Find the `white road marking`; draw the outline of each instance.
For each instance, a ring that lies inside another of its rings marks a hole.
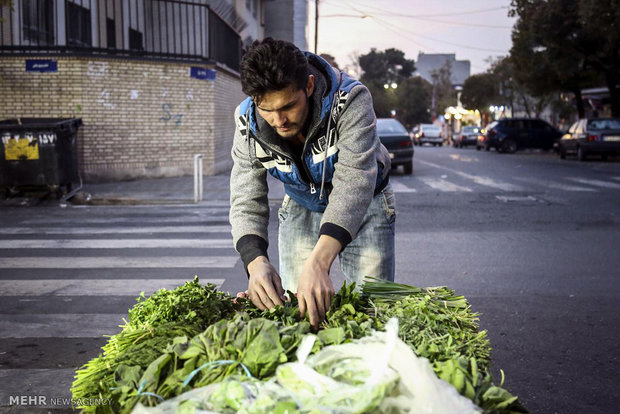
[[[421,177],[418,179],[425,184],[435,189],[445,192],[469,192],[473,191],[470,188],[457,185],[441,178],[440,179],[432,177]]]
[[[56,257],[0,257],[0,269],[14,268],[19,269],[62,269],[133,268],[233,268],[238,260],[239,256],[169,256],[147,257],[125,257],[121,256],[107,257]]]
[[[577,177],[570,177],[567,179],[577,182],[598,187],[614,189],[620,189],[620,184],[599,180],[586,179]]]
[[[0,280],[0,296],[138,296],[143,290],[145,295],[149,295],[162,288],[173,289],[185,283],[185,279],[40,279],[34,280]],[[210,282],[219,288],[224,284],[224,279],[200,279],[200,283],[205,285]]]
[[[401,182],[393,180],[391,180],[390,183],[392,186],[394,192],[397,193],[408,193],[417,192],[417,190],[412,188],[410,188]]]
[[[125,224],[146,223],[150,224],[183,223],[190,225],[208,225],[208,223],[228,221],[228,215],[219,217],[189,217],[185,216],[173,217],[114,217],[89,218],[83,217],[71,219],[63,219],[41,218],[26,220],[21,223],[26,224],[39,224],[47,226],[65,225],[70,226],[79,226],[83,224]]]
[[[433,163],[426,161],[418,160],[417,162],[437,168],[449,171],[453,173],[473,181],[477,184],[489,187],[498,189],[504,191],[523,191],[524,189],[519,186],[504,182],[494,180],[488,177],[483,177],[469,174]]]
[[[63,234],[68,235],[91,234],[129,234],[172,233],[230,233],[231,226],[227,225],[215,225],[211,226],[205,225],[203,226],[155,226],[133,227],[39,227],[10,227],[0,228],[0,234]]]
[[[66,338],[85,337],[92,338],[115,334],[120,331],[119,325],[123,324],[123,318],[127,319],[127,314],[4,314],[0,314],[0,338],[26,338],[30,337],[43,338]]]
[[[551,181],[538,179],[527,177],[514,177],[515,179],[550,188],[573,192],[595,192],[598,190],[590,188],[578,186],[567,184],[563,184]]]
[[[182,248],[186,249],[197,248],[233,248],[233,244],[232,239],[49,239],[36,239],[32,240],[20,239],[11,239],[7,240],[0,240],[0,249],[78,249],[117,249],[121,248],[125,249],[144,248]]]

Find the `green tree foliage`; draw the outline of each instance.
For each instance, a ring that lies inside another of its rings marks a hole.
[[[495,74],[491,72],[484,72],[486,73],[476,74],[469,77],[465,80],[461,96],[461,101],[464,107],[471,109],[477,109],[480,111],[484,110],[490,106],[495,104],[499,95],[499,87]]]
[[[366,85],[372,94],[375,112],[378,117],[392,117],[392,111],[396,111],[396,118],[409,127],[417,123],[428,121],[431,95],[431,88],[429,83],[420,78],[412,78],[412,74],[416,68],[413,60],[406,59],[402,51],[395,49],[388,49],[384,51],[378,51],[374,48],[367,54],[359,56],[359,65],[363,73],[360,80]],[[396,89],[391,87],[393,82],[397,85]],[[390,85],[387,89],[383,85]]]
[[[620,80],[620,0],[512,0],[511,14],[518,17],[513,33],[513,45],[511,51],[511,62],[513,66],[515,80],[534,96],[542,96],[564,90],[573,92],[576,96],[577,110],[580,116],[584,115],[580,92],[584,88],[595,86],[606,83],[610,91],[613,116],[620,116],[620,89],[616,88]]]
[[[397,118],[409,129],[419,123],[428,123],[431,119],[429,108],[431,99],[432,89],[432,85],[421,77],[413,77],[403,81],[396,91],[396,95],[398,100]]]
[[[405,58],[403,51],[391,48],[379,53],[374,47],[368,54],[360,56],[359,60],[360,66],[364,72],[361,78],[362,82],[367,83],[371,82],[381,86],[387,83],[398,83],[410,77],[415,69],[414,61]]]

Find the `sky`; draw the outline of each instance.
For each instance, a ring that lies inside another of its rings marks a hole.
[[[507,17],[511,0],[319,0],[318,53],[327,53],[335,57],[340,68],[350,67],[354,56],[368,53],[373,47],[380,51],[393,47],[404,52],[406,58],[417,61],[418,53],[455,53],[457,60],[470,60],[472,74],[485,72],[489,67],[488,58],[508,55],[511,45],[511,33],[515,18]],[[309,0],[308,50],[314,51],[314,0]]]

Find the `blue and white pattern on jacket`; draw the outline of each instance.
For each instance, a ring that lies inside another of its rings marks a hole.
[[[239,114],[239,130],[247,139],[250,157],[255,153],[255,159],[274,177],[283,182],[286,193],[301,205],[313,211],[324,211],[327,205],[326,191],[321,192],[322,186],[328,186],[332,179],[335,165],[338,160],[338,145],[337,122],[353,87],[360,84],[360,82],[343,73],[336,73],[326,61],[319,56],[306,52],[308,59],[312,65],[319,67],[322,74],[330,77],[330,89],[321,100],[320,127],[313,136],[307,137],[307,141],[302,158],[304,165],[300,167],[294,163],[291,155],[286,153],[281,147],[265,142],[258,132],[254,100],[249,97],[241,103]],[[306,174],[301,174],[298,168],[305,168]],[[307,182],[302,177],[308,175],[311,181]],[[332,119],[327,119],[329,113]],[[330,131],[326,133],[328,125]]]

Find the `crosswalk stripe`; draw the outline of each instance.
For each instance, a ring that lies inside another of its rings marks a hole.
[[[71,397],[70,389],[74,378],[75,372],[74,368],[58,368],[54,369],[0,369],[0,381],[3,385],[0,388],[0,402],[1,406],[6,406],[11,405],[18,406],[22,406],[23,411],[8,411],[11,412],[29,412],[29,408],[37,407],[56,408],[63,408],[67,409],[71,408],[71,402],[64,400]],[[18,398],[25,395],[25,402]],[[16,401],[11,401],[11,398],[18,400]],[[31,397],[35,397],[34,401]]]
[[[515,179],[546,187],[563,190],[563,191],[580,192],[596,192],[597,190],[591,188],[559,183],[554,182],[546,180],[537,179],[526,177],[515,177]]]
[[[57,234],[73,235],[88,234],[126,234],[159,233],[229,233],[231,229],[231,225],[202,225],[200,226],[153,226],[131,227],[34,227],[10,227],[0,228],[0,234],[48,234],[52,235]]]
[[[103,217],[99,218],[91,217],[77,217],[70,221],[64,219],[41,218],[25,220],[21,223],[26,225],[41,224],[47,226],[65,225],[78,226],[85,224],[128,224],[135,225],[136,223],[141,224],[183,223],[189,225],[204,225],[210,223],[217,223],[228,222],[228,216],[214,217],[178,216],[180,217],[162,217],[152,218],[146,217],[142,218],[130,217]]]
[[[489,187],[498,189],[504,191],[522,191],[524,188],[508,183],[495,180],[488,177],[483,177],[469,174],[430,162],[421,160],[416,161],[422,164],[441,169],[446,170],[465,178],[473,181],[477,184]]]
[[[38,249],[105,249],[134,248],[182,248],[186,249],[193,248],[233,248],[233,243],[232,239],[199,239],[194,239],[48,239],[18,239],[0,240],[0,249],[25,249],[29,248]]]
[[[425,184],[435,189],[445,192],[456,192],[460,191],[465,192],[469,192],[473,191],[470,188],[457,185],[441,178],[427,177],[421,177],[418,179]]]
[[[39,256],[35,257],[0,257],[0,269],[6,269],[10,268],[17,269],[86,269],[109,268],[203,268],[233,268],[238,260],[239,256],[167,256],[145,257],[125,257],[121,256],[105,257],[50,257]]]
[[[393,191],[397,193],[410,193],[415,192],[418,190],[411,188],[410,188],[401,182],[393,180],[389,183],[391,183]]]
[[[136,297],[143,291],[147,296],[162,288],[173,289],[185,283],[184,279],[57,279],[46,279],[34,280],[0,280],[0,296],[129,296]],[[201,284],[211,283],[220,288],[224,282],[224,279],[200,279]]]
[[[127,319],[127,314],[9,314],[0,314],[0,338],[27,338],[31,337],[44,338],[70,338],[83,337],[94,338],[114,334],[120,331],[119,325],[123,323],[123,318]]]
[[[569,177],[570,180],[584,184],[590,185],[598,187],[614,189],[620,189],[620,184],[599,180],[587,179],[576,177]]]

